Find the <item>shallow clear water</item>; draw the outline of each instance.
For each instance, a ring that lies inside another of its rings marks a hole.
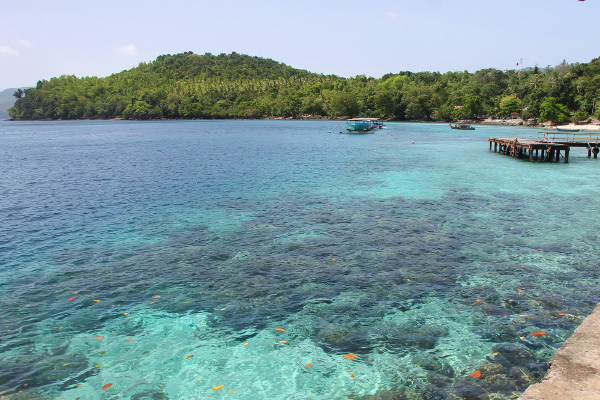
[[[444,124],[392,124],[373,135],[336,134],[336,122],[254,121],[207,121],[151,122],[98,121],[94,122],[0,123],[0,395],[28,394],[37,399],[186,399],[190,398],[289,399],[409,399],[510,398],[541,378],[551,356],[598,302],[598,185],[600,160],[587,159],[585,150],[573,150],[568,164],[521,161],[489,151],[487,136],[537,136],[533,129],[478,126],[475,131],[453,132]],[[479,369],[481,378],[469,376]]]

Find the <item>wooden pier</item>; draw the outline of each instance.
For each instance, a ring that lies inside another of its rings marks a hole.
[[[530,161],[535,160],[560,162],[561,152],[563,152],[564,163],[568,163],[570,147],[584,147],[588,149],[588,158],[592,156],[597,157],[600,150],[600,132],[589,133],[555,132],[539,132],[537,140],[512,137],[489,137],[490,150],[498,151],[503,154],[518,158],[523,158],[528,156]]]

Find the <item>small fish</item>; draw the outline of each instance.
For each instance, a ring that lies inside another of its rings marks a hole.
[[[153,301],[148,304],[155,304],[156,302],[157,301]]]
[[[224,387],[224,385],[219,385],[221,386],[212,387],[213,390],[216,391],[217,391]]]
[[[72,301],[76,298],[74,297],[72,297],[68,299],[68,301]]]
[[[131,338],[125,341],[126,342],[132,342],[133,340],[133,338]]]
[[[279,341],[279,343],[285,344],[289,343],[286,341]]]
[[[358,357],[358,355],[351,354],[347,354],[342,357],[349,359],[353,359]]]
[[[353,374],[352,373],[351,378],[355,378],[355,375]]]
[[[124,313],[125,314],[122,314],[126,316],[130,314],[128,313]]]
[[[248,346],[248,345],[247,341],[245,344],[244,342],[244,346]]]
[[[496,356],[500,355],[498,354],[500,353],[494,353],[491,355]]]
[[[96,299],[92,300],[95,302],[100,302],[100,300]]]
[[[306,368],[307,368],[313,365],[314,364],[310,363],[308,364],[307,364],[303,367]]]
[[[158,295],[156,295],[151,298],[156,298],[154,299],[159,298],[162,296]]]
[[[281,328],[277,328],[274,330],[278,331],[285,332],[285,330]]]
[[[188,359],[193,357],[193,355],[189,355],[185,358]]]
[[[479,370],[477,370],[473,372],[469,375],[472,377],[476,378],[480,378],[481,376],[481,371]]]
[[[333,257],[332,261],[336,261],[335,257],[334,259]]]
[[[542,331],[540,332],[534,332],[529,335],[536,337],[542,336],[546,334],[547,333]]]
[[[103,341],[104,337],[104,336],[95,335],[94,338],[95,339],[102,341]]]
[[[112,386],[114,384],[110,383],[107,383],[109,384],[105,384],[104,387],[103,385],[101,389],[104,390]]]

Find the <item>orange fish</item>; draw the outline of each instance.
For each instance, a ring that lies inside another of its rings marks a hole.
[[[285,332],[285,330],[281,328],[277,328],[274,330],[278,331]]]
[[[100,302],[100,300],[95,299],[92,301],[96,302]]]
[[[193,357],[193,355],[189,355],[185,358],[188,359]]]
[[[353,374],[350,376],[353,378],[355,378],[355,375]]]
[[[72,297],[68,299],[68,301],[72,301],[76,298],[74,297]]]
[[[124,316],[129,315],[129,313],[125,313],[122,315],[126,315]]]
[[[480,378],[481,376],[481,371],[479,370],[477,370],[473,372],[469,375],[472,377],[476,378]]]
[[[217,391],[224,387],[224,385],[221,385],[219,386],[211,388],[215,391]]]
[[[157,302],[155,301],[151,302],[148,304],[154,304]]]
[[[104,337],[104,336],[95,335],[94,338],[95,339],[102,341],[103,341]]]
[[[124,342],[129,342],[133,341],[133,338],[131,338],[127,340]]]
[[[286,341],[280,341],[280,343],[285,344],[289,343]]]
[[[109,384],[105,384],[104,387],[103,385],[101,389],[104,390],[112,386],[114,384],[110,383],[107,383]]]
[[[162,296],[158,295],[156,295],[151,298],[159,298]]]
[[[314,364],[310,363],[306,365],[305,364],[304,368],[307,368],[313,365]]]
[[[534,332],[529,335],[536,337],[541,336],[542,336],[546,334],[546,332],[542,332],[544,331],[540,332]]]
[[[244,346],[247,346],[248,345],[247,341],[245,344],[244,342]]]
[[[358,355],[351,354],[347,354],[342,357],[349,359],[353,359],[358,357]]]

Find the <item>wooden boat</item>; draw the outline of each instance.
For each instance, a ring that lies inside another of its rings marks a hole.
[[[452,129],[465,130],[475,130],[475,128],[470,126],[469,124],[456,124],[454,125],[450,124],[450,128]]]

